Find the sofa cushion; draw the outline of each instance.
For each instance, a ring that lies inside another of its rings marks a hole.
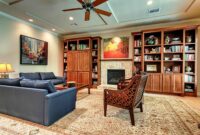
[[[40,74],[38,73],[19,73],[20,77],[23,77],[24,79],[37,80],[41,80]]]
[[[57,91],[56,90],[52,82],[51,81],[43,80],[24,80],[20,81],[21,86],[24,87],[33,88],[44,89],[48,90],[48,93],[52,93]]]
[[[44,80],[56,79],[56,77],[53,72],[40,72],[41,79]]]
[[[0,79],[0,85],[4,85],[15,86],[20,86],[20,79],[16,78],[17,79]]]
[[[48,80],[50,81],[55,85],[64,83],[62,79],[50,79],[52,80]]]

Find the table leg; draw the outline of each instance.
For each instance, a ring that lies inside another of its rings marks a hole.
[[[90,94],[90,86],[88,86],[88,94]]]

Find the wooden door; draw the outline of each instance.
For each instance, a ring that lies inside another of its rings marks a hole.
[[[77,76],[77,72],[75,71],[68,71],[67,74],[67,81],[73,81],[77,82],[78,81]]]
[[[173,92],[174,93],[179,94],[183,93],[183,74],[173,74],[172,77],[173,81],[172,79],[173,83],[173,90],[172,88]]]
[[[154,73],[156,74],[152,74],[152,91],[155,92],[162,92],[162,74],[160,73]]]
[[[148,74],[148,77],[145,89],[145,91],[150,92],[152,91],[152,75],[150,74]]]
[[[67,53],[67,67],[68,65],[67,70],[70,71],[77,71],[77,66],[78,68],[77,64],[78,66],[77,62],[78,64],[77,60],[78,62],[78,57],[77,53],[78,55],[77,51],[70,51],[68,52]]]
[[[88,80],[90,80],[89,76],[89,72],[78,72],[78,83],[89,84],[90,81]]]
[[[88,71],[89,73],[90,69],[90,65],[91,67],[90,62],[90,51],[80,51],[78,54],[78,71]]]
[[[170,74],[163,74],[163,92],[166,93],[171,93],[173,88],[172,86],[173,82],[172,79],[172,75]]]

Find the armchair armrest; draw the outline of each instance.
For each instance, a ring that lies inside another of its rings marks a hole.
[[[53,93],[46,95],[45,100],[45,125],[49,125],[51,124],[68,113],[75,109],[76,103],[76,96],[77,92],[76,88],[70,88],[65,90]]]

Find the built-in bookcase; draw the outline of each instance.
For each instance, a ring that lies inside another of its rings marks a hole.
[[[132,33],[133,37],[133,65],[137,67],[138,70],[144,71],[148,73],[149,75],[147,83],[146,90],[148,92],[164,93],[185,95],[192,96],[197,96],[197,86],[196,88],[197,80],[197,64],[196,60],[197,48],[196,49],[197,43],[197,35],[196,37],[197,30],[197,26],[190,26],[192,27],[170,28],[166,28],[153,30],[149,30],[138,32]]]
[[[100,58],[101,38],[99,37],[82,37],[84,38],[69,39],[64,41],[63,63],[63,72],[66,77],[67,75],[67,81],[74,81],[80,83],[88,84],[92,87],[98,87],[96,86],[100,84]]]

